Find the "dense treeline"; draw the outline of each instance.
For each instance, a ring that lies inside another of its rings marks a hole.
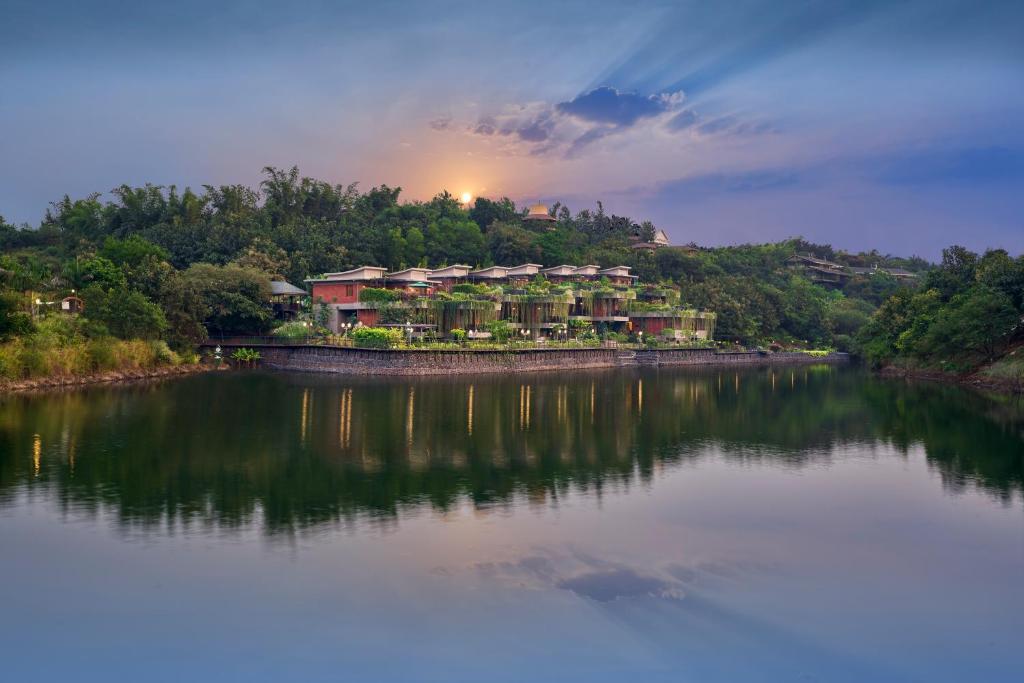
[[[746,344],[789,343],[847,348],[878,306],[892,296],[914,297],[913,293],[885,273],[851,278],[839,289],[823,289],[786,264],[795,252],[807,252],[851,266],[896,266],[919,272],[929,265],[920,259],[900,259],[875,253],[848,254],[801,241],[710,249],[634,249],[635,240],[650,241],[656,230],[652,224],[606,213],[602,205],[574,213],[558,203],[550,209],[555,222],[532,228],[512,201],[478,198],[470,209],[445,192],[426,202],[400,202],[400,189],[381,186],[362,193],[355,185],[334,185],[301,176],[297,170],[266,169],[258,190],[242,186],[204,186],[202,193],[155,186],[116,188],[107,202],[97,195],[54,202],[39,226],[13,227],[0,219],[0,307],[0,336],[30,335],[35,297],[51,301],[74,290],[86,303],[80,332],[86,336],[109,335],[124,338],[164,339],[175,349],[189,348],[211,333],[264,332],[274,325],[268,304],[268,279],[281,277],[300,285],[309,276],[369,264],[395,269],[409,266],[463,263],[475,266],[516,263],[630,265],[642,281],[670,283],[680,289],[684,303],[718,313],[717,337]]]
[[[898,363],[956,371],[970,370],[982,364],[994,361],[1024,337],[1024,255],[1013,258],[1003,249],[989,250],[981,256],[958,245],[944,250],[941,265],[927,272],[921,287],[897,292],[883,303],[875,316],[858,334],[858,346],[869,361],[877,366]],[[1024,369],[1024,358],[1011,363],[1013,374]]]

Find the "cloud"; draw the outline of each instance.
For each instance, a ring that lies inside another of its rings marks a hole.
[[[480,119],[473,129],[473,132],[478,135],[490,136],[496,134],[498,125],[494,117],[488,116]]]
[[[557,104],[556,109],[560,112],[588,122],[618,126],[632,126],[639,120],[660,115],[668,111],[682,101],[684,95],[680,92],[645,96],[635,93],[620,92],[614,88],[603,86],[589,91],[571,100]]]
[[[588,146],[594,142],[614,133],[620,128],[609,126],[598,126],[588,130],[574,139],[566,152],[566,156],[571,158],[577,156]]]
[[[642,135],[651,132],[665,136],[693,129],[707,136],[713,133],[750,134],[767,130],[765,124],[744,122],[731,115],[706,120],[691,107],[682,108],[685,97],[682,91],[642,94],[634,92],[623,92],[608,86],[601,86],[585,92],[570,100],[555,103],[541,102],[508,105],[501,109],[483,114],[473,123],[454,125],[447,119],[442,120],[443,128],[486,139],[493,138],[497,149],[505,155],[560,156],[569,159],[577,158],[587,153],[600,141],[615,136],[624,137],[634,130]]]
[[[674,116],[666,123],[666,128],[672,131],[679,131],[687,129],[693,126],[698,122],[699,118],[695,112],[691,109],[685,109]]]
[[[528,142],[542,142],[547,140],[555,127],[555,123],[550,112],[545,112],[534,119],[519,127],[516,132],[521,139]]]
[[[429,122],[429,126],[436,131],[445,131],[450,129],[453,121],[454,120],[451,116],[439,117],[434,119]]]

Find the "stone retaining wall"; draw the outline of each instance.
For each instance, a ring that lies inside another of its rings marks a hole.
[[[844,362],[849,358],[844,354],[833,354],[829,357],[818,358],[799,353],[762,354],[755,352],[733,352],[719,353],[709,349],[684,349],[632,351],[606,348],[582,349],[536,349],[512,351],[472,350],[410,350],[392,351],[309,345],[279,346],[280,345],[254,346],[261,352],[261,366],[275,369],[317,372],[374,375],[431,375],[566,370],[641,365],[665,366],[676,365],[709,366],[743,364]],[[223,345],[225,357],[229,357],[234,346]]]

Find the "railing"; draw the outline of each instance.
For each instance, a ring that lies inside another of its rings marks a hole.
[[[529,350],[545,349],[558,350],[583,349],[620,349],[624,350],[665,349],[700,349],[715,348],[707,345],[662,342],[654,346],[636,342],[561,340],[531,340],[513,339],[503,342],[487,340],[469,340],[462,342],[423,341],[414,338],[391,348],[398,350]],[[353,348],[354,344],[350,337],[341,335],[287,337],[270,335],[251,335],[247,336],[212,336],[202,345],[208,349],[216,346],[233,347],[298,346],[307,345]]]

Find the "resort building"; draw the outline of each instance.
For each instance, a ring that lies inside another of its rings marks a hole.
[[[529,263],[507,269],[507,278],[510,285],[526,284],[535,278],[540,272],[543,266],[539,264],[532,264]]]
[[[430,270],[423,268],[411,268],[403,270],[387,273],[384,284],[386,289],[393,290],[416,296],[429,296],[435,290],[435,283],[428,281]]]
[[[428,276],[429,281],[433,283],[438,290],[450,292],[455,285],[468,282],[468,277],[473,267],[466,265],[456,264],[429,271]]]
[[[881,268],[877,264],[871,267],[850,267],[813,256],[809,254],[796,254],[787,260],[789,267],[799,270],[810,280],[822,285],[841,286],[853,276],[869,277],[882,273],[887,274],[899,280],[913,280],[918,276],[913,272],[898,268]]]
[[[836,263],[807,254],[796,254],[787,259],[787,264],[790,268],[801,271],[808,279],[819,284],[836,286],[840,286],[849,279],[850,274],[844,265]]]
[[[599,278],[606,278],[614,285],[625,286],[629,286],[633,284],[638,280],[638,276],[630,274],[631,267],[623,266],[614,267],[598,270],[597,274]]]
[[[667,233],[663,230],[657,229],[651,241],[642,241],[639,235],[630,235],[631,246],[633,249],[646,250],[652,251],[660,248],[669,246],[670,242]]]
[[[712,339],[715,315],[680,306],[678,289],[638,285],[628,266],[609,267],[563,265],[545,268],[538,264],[527,263],[516,266],[495,266],[474,270],[461,264],[437,269],[411,268],[389,273],[383,268],[368,266],[308,280],[314,305],[326,307],[329,329],[341,334],[355,326],[401,326],[416,335],[448,336],[456,328],[464,330],[474,338],[487,337],[493,323],[501,322],[519,338],[539,339],[565,337],[571,328],[577,335],[583,331],[628,333],[635,332],[681,341]]]
[[[509,268],[500,266],[493,266],[487,268],[471,271],[468,276],[471,282],[494,284],[507,282]]]
[[[877,264],[871,267],[852,267],[849,269],[853,274],[863,276],[871,276],[883,273],[887,274],[899,280],[911,280],[916,279],[917,275],[913,272],[898,268],[887,268],[879,267]]]
[[[569,281],[573,279],[576,266],[566,265],[560,265],[542,269],[541,274],[548,280],[554,283],[560,283]]]

